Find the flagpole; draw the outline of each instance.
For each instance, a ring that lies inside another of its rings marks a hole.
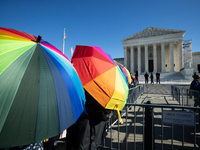
[[[71,45],[71,58],[73,55],[73,47]]]
[[[66,37],[65,33],[65,29],[64,27],[64,31],[63,42],[63,55],[64,53],[65,41]]]

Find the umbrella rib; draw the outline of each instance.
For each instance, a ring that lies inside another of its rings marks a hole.
[[[83,60],[87,69],[87,71],[90,75],[91,78],[93,79],[93,78],[87,65],[84,58],[83,59]]]
[[[83,60],[87,69],[89,73],[91,78],[93,79],[93,78],[86,63],[84,57]],[[110,96],[97,84],[98,83],[93,80],[94,82],[105,94],[110,98]]]
[[[111,98],[105,91],[102,87],[98,85],[96,81],[93,80],[94,82],[105,94],[106,95],[110,98]]]

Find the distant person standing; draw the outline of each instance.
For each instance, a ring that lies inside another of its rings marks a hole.
[[[160,73],[158,71],[156,74],[156,84],[159,82],[160,85]]]
[[[137,79],[132,76],[134,75],[131,75],[131,84],[130,88],[136,87],[137,85],[136,80]]]
[[[145,84],[148,84],[148,80],[149,74],[148,76],[147,71],[144,76],[145,78]]]
[[[153,83],[154,84],[153,78],[153,74],[152,71],[150,76],[151,80],[151,85]]]
[[[196,77],[196,72],[193,72],[195,73],[191,76],[194,78]]]
[[[138,75],[138,71],[136,71],[135,76],[137,83],[138,84],[139,84]]]
[[[200,80],[198,75],[194,74],[193,76],[194,80],[191,82],[190,87],[191,90],[196,90],[196,91],[200,92]],[[199,94],[196,92],[192,93],[194,92],[190,91],[189,94],[191,99],[192,95],[194,95],[194,103],[195,101],[194,106],[197,107],[199,99]]]

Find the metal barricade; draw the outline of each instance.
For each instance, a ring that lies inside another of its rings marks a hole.
[[[129,93],[127,101],[127,103],[135,103],[140,96],[144,93],[144,85],[140,85],[138,86],[137,86],[133,88],[129,89]],[[112,127],[110,126],[113,126],[117,121],[118,123],[118,116],[117,111],[113,111],[112,113],[113,113],[109,121],[108,129]],[[123,117],[126,113],[126,109],[130,109],[130,106],[125,106],[121,112],[121,116]]]
[[[185,88],[179,88],[175,86],[171,85],[171,95],[173,96],[173,100],[174,98],[180,105],[185,106],[192,106],[196,107],[199,106],[200,102],[199,103],[200,99],[200,93],[199,91]]]
[[[133,88],[129,89],[129,93],[127,101],[127,103],[135,103],[140,96],[144,93],[144,85],[140,85],[138,86],[137,86]]]
[[[200,93],[198,91],[190,89],[182,88],[182,93],[181,91],[182,95],[181,93],[182,97],[182,100],[181,105],[188,106],[192,106],[196,107],[199,106]]]
[[[144,93],[144,85],[140,85],[138,86],[137,86],[133,88],[129,89],[129,93],[127,101],[127,103],[135,103],[140,96]],[[119,123],[118,119],[119,120],[118,116],[117,111],[113,111],[112,113],[113,113],[111,117],[107,122],[106,132],[111,132],[113,131],[112,127],[117,123],[119,128]],[[121,112],[121,116],[123,117],[127,112],[130,108],[131,110],[131,106],[129,106],[125,105],[125,106]],[[109,149],[112,149],[112,140],[111,143]],[[100,147],[104,147],[105,150],[106,148],[106,147],[104,144],[103,146],[101,145]],[[110,138],[112,139],[112,137]],[[119,129],[118,130],[119,132]],[[104,143],[105,145],[105,142]]]
[[[171,85],[171,94],[176,101],[180,104],[180,98],[181,92],[180,88],[179,88],[175,86]]]
[[[128,112],[128,109],[127,111],[125,120],[126,126],[120,127],[119,123],[111,128],[108,133],[109,137],[105,138],[104,144],[99,147],[99,150],[104,149],[121,149],[125,150],[134,149],[134,150],[141,149],[145,150],[145,138],[146,134],[145,121],[145,111],[146,107],[151,107],[154,112],[154,115],[152,115],[151,128],[150,132],[151,132],[149,140],[152,144],[146,149],[152,149],[150,150],[157,149],[166,150],[170,149],[174,150],[179,149],[192,149],[196,150],[199,146],[200,140],[196,134],[197,128],[198,126],[198,135],[199,133],[199,128],[198,121],[195,119],[196,115],[195,111],[200,111],[200,107],[195,107],[172,105],[146,104],[138,104],[128,103],[125,105],[133,107],[133,110]],[[174,118],[172,116],[179,116],[187,116],[191,117],[187,120]],[[172,117],[168,118],[162,114],[166,114]],[[172,120],[168,120],[173,118],[173,122]]]
[[[150,146],[151,148],[148,147],[148,149],[182,149],[193,149],[195,150],[200,147],[200,139],[196,134],[197,130],[200,135],[200,120],[198,112],[200,112],[200,107],[196,107],[200,103],[196,103],[196,100],[199,100],[199,93],[200,92],[184,88],[179,88],[171,85],[171,96],[181,105],[174,105],[136,104],[137,99],[144,91],[144,86],[139,86],[136,88],[130,89],[128,98],[126,106],[124,111],[127,111],[123,114],[126,114],[124,123],[127,125],[125,127],[120,125],[116,114],[115,117],[115,121],[112,125],[107,128],[107,132],[109,136],[107,136],[102,145],[98,148],[99,150],[104,149],[127,149],[125,150],[132,149],[136,150],[141,149],[146,150],[145,145],[149,145],[146,143],[145,136],[148,136],[151,141]],[[176,118],[174,119],[174,123],[163,121],[163,117],[165,120],[169,120],[172,118],[165,118],[163,111],[164,112],[170,115],[170,113],[175,111],[175,117],[179,112],[179,115],[185,115],[194,116],[194,120],[182,120],[183,124],[179,123],[182,122]],[[146,131],[145,124],[150,121],[145,121],[146,114],[152,116],[151,127],[150,134],[146,135]],[[154,113],[150,114],[145,112],[146,107],[151,107]],[[194,121],[193,125],[187,123]],[[130,107],[134,109],[129,110]],[[112,119],[109,123],[111,124]],[[123,140],[120,139],[123,137]]]

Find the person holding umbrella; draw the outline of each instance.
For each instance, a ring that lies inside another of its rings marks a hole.
[[[112,114],[111,112],[115,110],[118,112],[119,120],[123,124],[120,113],[123,108],[128,97],[129,88],[125,77],[120,69],[111,57],[103,51],[100,47],[90,46],[76,46],[74,53],[72,57],[72,62],[74,66],[78,73],[85,90],[86,100],[85,108],[86,106],[86,113],[83,113],[75,125],[67,129],[67,135],[66,142],[67,144],[66,149],[81,149],[92,150],[96,149],[102,140],[105,136],[105,132],[106,122]]]
[[[85,107],[86,105],[86,112],[83,113],[76,123],[67,129],[66,140],[66,150],[78,150],[76,149],[83,150],[94,150],[99,146],[106,135],[106,122],[111,116],[111,110],[103,108],[86,90],[85,92],[86,98],[86,102]]]
[[[42,35],[37,37],[28,33],[8,28],[0,27],[0,104],[0,149],[3,149],[11,147],[20,147],[40,142],[46,139],[57,136],[67,128],[74,124],[85,110],[85,102],[86,102],[84,90],[78,74],[67,57],[58,49],[46,41],[42,39]]]

